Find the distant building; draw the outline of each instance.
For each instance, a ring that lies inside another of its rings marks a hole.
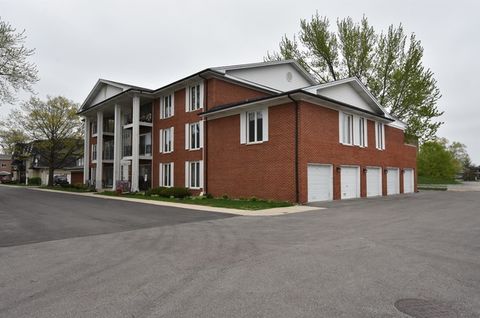
[[[0,154],[0,182],[7,181],[11,180],[12,170],[12,157],[13,156],[9,155]]]

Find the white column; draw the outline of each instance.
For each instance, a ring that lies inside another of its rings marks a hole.
[[[85,116],[85,123],[84,121],[85,126],[84,137],[84,161],[83,159],[84,165],[84,184],[87,184],[90,179],[90,169],[89,165],[90,161],[90,126],[91,122],[89,118]]]
[[[133,127],[132,130],[132,174],[131,191],[135,192],[139,190],[139,138],[140,128],[139,124],[140,114],[140,99],[137,95],[133,97],[132,118]]]
[[[104,112],[101,111],[97,112],[97,142],[96,175],[96,187],[97,191],[102,189],[103,166],[103,113]]]
[[[121,121],[121,106],[117,104],[115,105],[114,118],[115,127],[114,130],[114,152],[113,175],[113,190],[115,190],[117,181],[121,181],[121,168],[120,164],[122,156],[122,133],[123,131]]]

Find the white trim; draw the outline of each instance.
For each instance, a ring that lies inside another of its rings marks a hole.
[[[185,182],[184,186],[185,188],[189,188],[189,161],[185,161],[184,173],[185,177]]]
[[[204,105],[204,98],[205,94],[204,93],[204,82],[205,81],[201,80],[199,81],[191,82],[187,84],[186,88],[185,112],[192,112],[197,111],[203,109]],[[192,87],[195,87],[198,86],[199,93],[198,96],[198,104],[199,104],[198,108],[194,109],[192,109],[191,100],[191,96],[190,92]]]
[[[163,133],[163,129],[160,129],[159,132],[159,137],[160,135],[159,142],[159,146],[160,148],[159,153],[163,153],[163,140],[164,142]]]
[[[190,149],[190,125],[189,123],[185,123],[185,149],[188,150]]]
[[[159,168],[160,172],[159,179],[159,186],[164,187],[173,187],[174,185],[174,162],[167,162],[163,163],[159,163]],[[164,181],[165,177],[165,171],[164,166],[167,166],[165,165],[170,165],[170,185],[165,185]]]
[[[246,144],[246,114],[247,114],[246,112],[242,112],[241,114],[240,112],[240,144]]]
[[[174,116],[174,92],[170,92],[170,93],[162,95],[160,98],[160,119],[166,119],[170,118]],[[170,102],[171,106],[170,111],[170,116],[166,117],[164,116],[165,110],[165,99],[166,97],[170,97]]]
[[[199,141],[200,147],[201,148],[205,147],[204,146],[204,119],[202,119],[199,123],[200,134],[199,139],[200,137],[200,143]]]

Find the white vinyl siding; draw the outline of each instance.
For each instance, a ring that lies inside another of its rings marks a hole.
[[[197,110],[203,108],[204,98],[204,91],[203,93],[204,87],[203,82],[198,82],[187,86],[186,89],[186,112],[189,112]]]
[[[375,136],[376,142],[376,148],[380,150],[384,150],[385,148],[385,128],[383,123],[376,122],[375,125],[375,132],[376,138]]]
[[[163,153],[169,153],[174,151],[174,127],[169,127],[171,128],[164,129],[160,129],[160,152]]]
[[[341,144],[348,145],[353,145],[363,147],[367,147],[367,119],[359,116],[340,112],[339,115],[339,140]]]
[[[268,141],[268,108],[249,111],[240,114],[240,144],[252,144],[264,142]]]
[[[189,123],[185,124],[185,149],[190,150],[197,150],[203,147],[203,138],[204,131],[203,133],[204,128],[203,121],[199,121],[201,122]]]
[[[169,118],[173,116],[174,116],[174,94],[172,93],[173,94],[166,95],[161,98],[160,107],[160,118],[163,119]]]
[[[167,187],[173,187],[174,185],[174,163],[172,162],[170,163],[160,163],[160,186]]]
[[[203,188],[203,161],[201,160],[199,161],[186,161],[185,164],[185,187],[192,189],[199,189]]]

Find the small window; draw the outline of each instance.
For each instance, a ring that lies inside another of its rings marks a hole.
[[[172,94],[162,97],[161,101],[160,112],[160,118],[163,119],[168,118],[173,116],[174,114],[173,94]]]
[[[173,173],[174,163],[160,163],[160,186],[168,187],[172,187],[173,185],[174,175]]]
[[[91,131],[92,135],[96,135],[97,133],[97,121],[95,120],[91,122]]]
[[[191,188],[199,188],[201,187],[200,180],[200,173],[201,175],[200,166],[200,161],[193,161],[188,163],[188,187]]]
[[[92,146],[92,161],[98,160],[97,159],[97,146],[98,145],[94,144]]]
[[[187,99],[186,106],[186,111],[188,112],[197,110],[203,108],[203,84],[201,83],[195,83],[195,84],[188,86],[186,90]]]
[[[341,126],[342,132],[342,143],[348,145],[352,145],[353,143],[353,115],[348,114],[344,114],[343,116],[342,127]]]
[[[364,118],[360,117],[359,120],[358,130],[359,138],[359,146],[364,147],[366,146],[366,129],[365,125],[366,121]]]
[[[173,137],[174,129],[175,128],[171,127],[167,129],[161,129],[160,132],[160,152],[166,153],[173,152]]]
[[[248,143],[262,142],[263,140],[263,118],[262,111],[255,111],[253,112],[248,112],[247,115],[247,132],[248,140],[247,138]]]
[[[384,124],[382,123],[377,122],[376,125],[376,145],[377,149],[382,150],[386,149],[385,148],[385,133]]]
[[[189,125],[189,132],[190,142],[189,149],[193,150],[194,149],[199,149],[200,147],[200,126],[198,122]]]

